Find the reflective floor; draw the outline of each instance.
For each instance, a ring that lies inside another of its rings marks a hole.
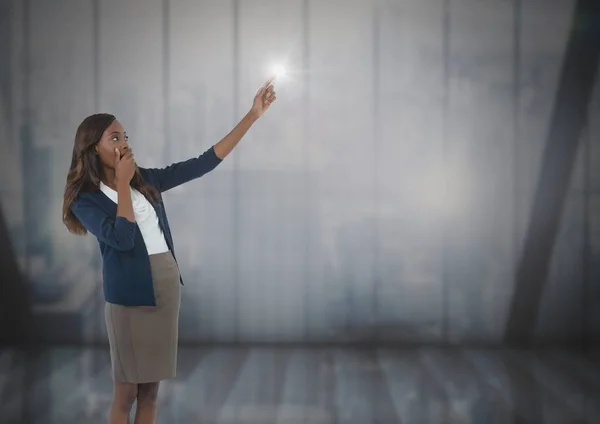
[[[242,424],[325,423],[387,424],[402,423],[570,423],[600,423],[600,355],[576,353],[562,350],[530,351],[410,349],[302,348],[290,347],[214,348],[180,348],[178,378],[161,384],[158,423],[238,423]],[[106,423],[111,394],[110,362],[107,349],[80,349],[60,348],[31,354],[17,351],[0,351],[0,423]]]

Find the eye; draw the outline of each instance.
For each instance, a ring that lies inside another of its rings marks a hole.
[[[119,136],[117,135],[115,135],[110,139],[114,142],[119,142]],[[129,138],[126,134],[123,138],[126,142],[130,139]]]

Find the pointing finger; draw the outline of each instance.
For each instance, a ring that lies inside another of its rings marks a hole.
[[[266,88],[273,82],[276,77],[276,75],[272,75],[265,83],[263,87]]]

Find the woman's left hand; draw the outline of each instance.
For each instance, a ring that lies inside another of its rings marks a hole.
[[[272,84],[274,77],[271,77],[259,90],[255,96],[252,107],[251,112],[258,119],[270,106],[276,99],[276,94],[274,90],[274,86]]]

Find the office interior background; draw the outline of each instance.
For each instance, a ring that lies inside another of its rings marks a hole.
[[[254,95],[276,65],[283,64],[288,73],[275,81],[278,99],[224,162],[210,174],[164,194],[183,280],[180,337],[181,346],[253,345],[352,346],[503,346],[593,348],[600,340],[600,90],[597,70],[598,14],[589,1],[563,0],[84,0],[1,0],[0,5],[0,193],[2,241],[2,326],[5,343],[19,343],[27,336],[39,344],[107,348],[99,246],[93,236],[80,237],[69,234],[61,221],[62,198],[76,128],[87,115],[101,111],[115,114],[125,127],[140,166],[159,167],[198,155],[222,138],[249,110]]]

